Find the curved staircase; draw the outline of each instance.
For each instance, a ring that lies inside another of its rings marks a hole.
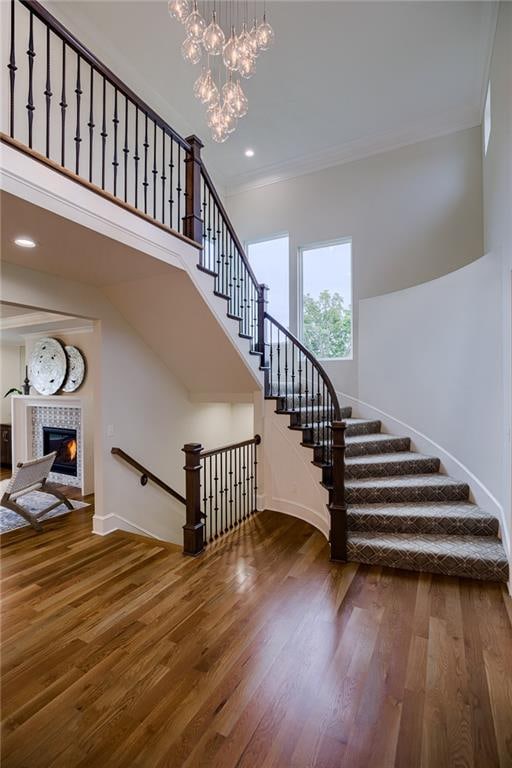
[[[440,459],[411,451],[410,438],[381,433],[381,421],[352,418],[352,408],[342,408],[342,417],[346,423],[345,440],[345,497],[347,505],[348,534],[347,557],[350,561],[488,580],[508,581],[508,564],[504,548],[498,536],[499,524],[497,518],[469,501],[470,490],[468,485],[440,472]],[[313,451],[313,462],[318,463],[321,458],[322,444],[318,424],[313,430],[307,422],[305,409],[292,411],[285,410],[277,397],[276,413],[290,415],[290,429],[303,430],[302,444]],[[323,485],[332,494],[331,466],[323,466]]]

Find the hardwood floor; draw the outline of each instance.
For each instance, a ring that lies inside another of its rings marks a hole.
[[[90,512],[78,512],[48,521],[42,535],[26,529],[1,536],[2,572],[2,691],[3,717],[2,764],[4,768],[60,767],[75,768],[206,766],[210,768],[341,768],[377,768],[510,767],[512,763],[512,636],[510,600],[501,585],[349,564],[343,567],[329,564],[324,538],[305,523],[277,513],[262,513],[199,559],[185,558],[176,547],[120,533],[101,538],[90,534]]]

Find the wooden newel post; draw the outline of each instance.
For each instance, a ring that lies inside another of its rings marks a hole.
[[[203,449],[202,445],[194,443],[184,445],[183,451],[186,457],[186,462],[184,467],[186,474],[186,523],[183,527],[184,535],[184,554],[195,556],[201,553],[204,549],[204,519],[201,512],[200,485],[200,473],[201,469],[200,454]]]
[[[335,561],[347,562],[347,510],[345,500],[345,434],[346,424],[342,421],[335,421],[331,423],[332,435],[332,478],[333,488],[331,492],[331,500],[329,505],[330,519],[330,560]]]
[[[185,160],[186,171],[185,204],[185,215],[183,219],[184,229],[184,234],[202,245],[203,231],[203,227],[201,205],[201,150],[204,146],[196,135],[188,137],[186,141],[190,144],[190,152],[187,152]]]

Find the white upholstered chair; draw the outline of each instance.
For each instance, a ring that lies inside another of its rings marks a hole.
[[[74,505],[59,491],[53,488],[46,488],[46,483],[57,453],[53,452],[38,459],[18,463],[17,468],[2,497],[0,505],[14,511],[25,519],[38,531],[43,530],[39,520],[49,512],[63,503],[72,511]],[[40,490],[53,496],[58,500],[36,513],[32,513],[17,502],[28,493]]]

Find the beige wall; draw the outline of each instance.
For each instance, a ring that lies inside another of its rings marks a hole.
[[[4,398],[5,393],[14,386],[21,389],[24,376],[24,370],[22,366],[23,358],[23,347],[15,343],[2,340],[0,344],[0,402],[1,406],[0,411],[1,423],[6,424],[11,424],[11,402],[10,397]]]
[[[499,491],[499,498],[504,510],[504,515],[512,540],[512,401],[512,175],[512,3],[500,2],[496,31],[490,71],[491,109],[491,131],[488,149],[483,161],[485,250],[497,267],[501,289],[499,300],[500,324],[496,331],[500,344],[500,353],[495,365],[499,366],[502,383],[502,396],[498,399],[489,398],[485,411],[497,414],[502,427],[501,436],[503,449],[500,454],[499,465],[501,479]]]
[[[4,263],[2,292],[4,300],[38,308],[97,319],[98,351],[88,373],[88,386],[93,386],[95,435],[95,476],[96,506],[95,527],[98,532],[107,532],[116,527],[145,532],[164,539],[181,542],[184,509],[155,486],[141,487],[137,474],[109,454],[112,446],[119,446],[136,458],[180,492],[184,491],[183,455],[181,449],[185,442],[203,442],[208,448],[251,436],[252,430],[252,404],[191,403],[187,392],[172,373],[98,290],[91,286]]]
[[[245,240],[258,239],[279,232],[289,232],[291,268],[295,263],[299,246],[349,236],[353,237],[353,255],[355,354],[357,359],[357,304],[360,299],[408,287],[441,276],[482,256],[482,206],[480,129],[476,128],[412,145],[364,159],[241,193],[227,199],[228,209],[240,237]],[[357,362],[331,362],[327,366],[338,388],[357,396]],[[292,283],[292,301],[298,287]]]

